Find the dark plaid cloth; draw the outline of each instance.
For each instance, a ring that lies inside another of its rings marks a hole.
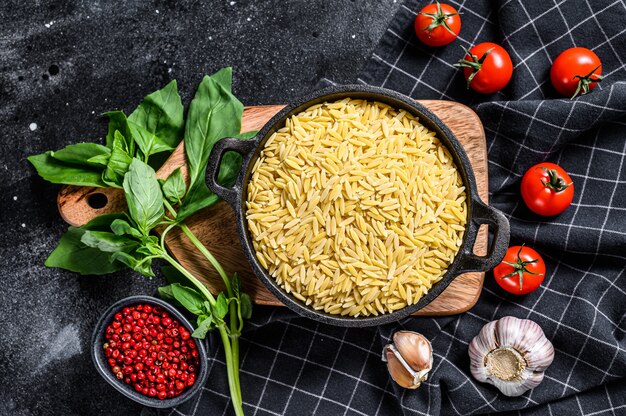
[[[463,13],[460,39],[445,48],[431,49],[419,44],[412,30],[415,13],[428,2],[407,1],[400,9],[358,81],[399,91],[416,98],[457,100],[473,107],[479,114],[487,133],[491,204],[506,213],[511,223],[512,243],[525,243],[537,249],[547,261],[548,274],[542,286],[533,293],[522,297],[505,294],[487,273],[485,287],[477,305],[464,315],[440,318],[410,318],[399,324],[372,329],[347,329],[325,326],[296,316],[284,309],[257,308],[242,341],[242,388],[247,415],[462,415],[492,413],[535,415],[626,415],[626,168],[623,161],[626,154],[626,5],[620,0],[451,1]],[[556,349],[556,357],[540,386],[518,398],[506,398],[492,386],[476,382],[469,373],[468,344],[485,323],[507,315],[531,319],[540,324]],[[401,327],[420,331],[433,341],[434,369],[428,382],[415,392],[401,389],[391,381],[379,354],[393,332]],[[519,197],[520,178],[528,167],[545,159],[562,165],[576,182],[573,206],[553,220],[532,215]],[[466,90],[462,74],[451,65],[464,55],[459,45],[468,46],[485,41],[499,42],[509,51],[515,67],[512,82],[500,93],[484,97]],[[571,101],[559,98],[549,83],[550,64],[561,51],[573,46],[584,46],[595,51],[602,60],[605,79],[590,95]],[[200,397],[168,413],[183,415],[230,414],[226,373],[219,342],[213,342],[210,378]]]

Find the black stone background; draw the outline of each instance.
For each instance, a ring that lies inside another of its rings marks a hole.
[[[102,141],[107,123],[98,114],[113,109],[133,110],[143,96],[164,85],[175,77],[186,105],[202,76],[229,65],[234,67],[234,91],[245,105],[284,103],[313,89],[322,76],[341,82],[353,81],[399,4],[394,0],[288,0],[120,1],[63,1],[1,0],[0,7],[0,415],[139,415],[140,407],[117,393],[96,374],[88,353],[92,328],[101,312],[117,299],[133,294],[151,294],[162,280],[149,281],[128,271],[101,277],[83,277],[61,270],[44,268],[43,262],[66,228],[56,209],[56,187],[38,178],[25,157],[80,141]],[[37,129],[31,132],[30,123],[37,123]]]

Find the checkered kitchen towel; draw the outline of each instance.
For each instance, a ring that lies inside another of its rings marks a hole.
[[[487,274],[485,288],[477,305],[464,315],[436,319],[410,318],[399,324],[372,329],[347,329],[330,327],[300,318],[283,309],[257,308],[243,340],[241,378],[247,415],[461,415],[491,413],[546,415],[626,415],[626,185],[626,8],[624,1],[600,0],[482,0],[448,1],[463,13],[461,35],[455,43],[436,50],[421,45],[414,36],[412,25],[416,12],[428,2],[408,1],[400,8],[358,81],[399,91],[416,98],[457,100],[473,107],[480,116],[487,132],[491,204],[506,213],[511,223],[512,243],[528,243],[543,254],[549,271],[542,287],[525,297],[506,295]],[[556,349],[556,357],[540,387],[518,398],[506,398],[491,386],[478,383],[469,375],[468,343],[486,322],[508,315],[531,319],[540,324]],[[395,330],[405,327],[422,332],[433,341],[434,369],[428,382],[416,391],[401,390],[391,381],[380,358],[381,349]],[[527,167],[544,160],[554,161],[568,170],[576,185],[573,206],[555,219],[540,219],[530,213],[519,197],[519,182]],[[483,41],[498,41],[509,51],[515,67],[512,82],[500,93],[485,97],[466,90],[462,74],[451,65],[464,55],[459,45],[467,47]],[[605,79],[590,95],[571,101],[559,98],[548,81],[551,62],[562,51],[573,46],[584,46],[595,51],[602,60]],[[212,348],[211,376],[201,396],[171,413],[183,415],[230,414],[226,373],[221,351]]]

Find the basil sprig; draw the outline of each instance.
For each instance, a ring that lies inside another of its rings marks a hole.
[[[220,199],[206,187],[205,173],[211,149],[217,141],[225,137],[250,138],[255,132],[240,134],[243,106],[231,92],[233,70],[226,68],[213,75],[204,77],[189,107],[187,121],[183,120],[183,107],[174,80],[162,89],[147,96],[128,118],[122,111],[108,112],[109,122],[105,146],[89,143],[82,143],[28,158],[44,179],[54,183],[103,187],[107,186],[123,188],[128,209],[126,213],[100,216],[81,227],[70,227],[46,262],[48,267],[59,267],[82,274],[106,274],[128,267],[145,276],[154,277],[153,261],[159,259],[170,265],[161,268],[173,283],[158,290],[162,297],[183,307],[196,316],[197,327],[192,336],[203,339],[210,330],[217,330],[223,343],[232,402],[236,415],[243,415],[239,373],[239,341],[244,321],[251,317],[252,305],[250,297],[241,291],[241,283],[237,274],[229,275],[185,223],[185,219]],[[174,228],[179,228],[219,274],[224,282],[225,290],[216,296],[194,275],[169,254],[165,248],[165,237]],[[180,169],[174,170],[166,180],[157,180],[155,170],[159,159],[153,155],[170,153],[180,141],[184,129],[185,135],[185,150],[189,166],[190,186],[186,186]],[[221,163],[218,180],[225,185],[233,182],[241,167],[241,156],[228,153]]]

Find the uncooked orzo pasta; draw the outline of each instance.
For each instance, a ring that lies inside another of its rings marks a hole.
[[[445,273],[462,244],[467,215],[466,195],[462,180],[449,153],[432,132],[421,125],[415,116],[381,103],[346,98],[340,101],[316,105],[286,120],[286,125],[269,137],[256,162],[247,188],[246,217],[258,261],[281,286],[296,298],[317,310],[355,317],[388,313],[417,302]]]

